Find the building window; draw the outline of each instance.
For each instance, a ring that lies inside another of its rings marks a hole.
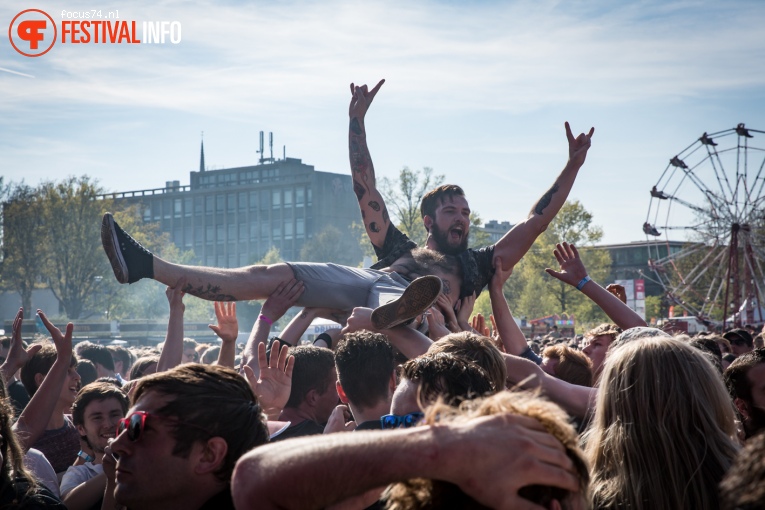
[[[250,191],[249,194],[249,205],[251,210],[255,210],[257,206],[258,200],[258,192],[256,191]]]
[[[248,235],[248,226],[246,223],[243,223],[239,224],[239,240],[243,242],[247,241]]]
[[[228,209],[226,209],[230,212],[234,212],[236,209],[236,195],[232,193],[228,195],[227,199],[228,205]]]
[[[214,243],[215,239],[215,235],[214,228],[213,226],[207,226],[206,229],[206,241],[209,245],[210,244]]]
[[[216,210],[218,213],[222,213],[225,209],[225,195],[216,195]]]
[[[172,203],[173,202],[169,199],[164,199],[162,202],[163,214],[165,219],[171,218]]]
[[[233,223],[229,223],[228,226],[228,235],[227,240],[229,241],[233,241],[237,239],[237,225]]]
[[[305,199],[305,193],[304,188],[300,187],[298,187],[295,191],[295,202],[296,206],[300,206],[304,205]]]
[[[280,225],[276,224],[275,224],[272,229],[272,237],[274,241],[282,239],[281,238],[281,234],[282,236],[281,230],[282,230]]]
[[[198,225],[194,227],[194,240],[196,244],[200,244],[204,243],[204,228],[202,225]]]
[[[185,198],[184,199],[184,216],[189,217],[192,215],[192,199],[191,197],[187,197]]]
[[[309,188],[307,188],[307,205],[310,206],[312,205],[312,190],[309,186]]]
[[[284,205],[287,206],[291,206],[292,204],[293,194],[292,190],[288,189],[287,189],[285,190],[284,191]]]
[[[287,240],[291,240],[293,237],[293,226],[292,222],[285,222],[284,227],[284,239]]]
[[[281,191],[279,190],[274,190],[272,193],[272,207],[275,208],[279,207],[281,204]]]
[[[151,220],[151,207],[147,205],[144,209],[143,214],[143,222],[147,222]]]
[[[183,204],[181,199],[174,199],[173,207],[174,217],[180,217],[182,214],[182,208]]]
[[[215,200],[213,196],[206,196],[205,199],[205,210],[206,214],[210,215],[213,213],[214,209],[214,202]]]
[[[184,246],[188,248],[191,248],[193,244],[192,232],[192,228],[191,226],[187,226],[185,227],[184,228]]]
[[[261,222],[260,224],[261,238],[262,240],[267,241],[269,238],[269,224],[265,222]]]
[[[304,237],[305,232],[304,219],[302,218],[297,218],[296,221],[296,238],[300,239]]]
[[[238,208],[240,212],[242,212],[246,211],[248,204],[248,195],[246,192],[242,192],[238,194]]]
[[[194,213],[195,215],[199,215],[203,214],[204,210],[204,202],[202,197],[194,197]]]
[[[220,224],[222,225],[217,225],[216,232],[216,241],[219,243],[225,241],[225,229],[224,225]],[[222,250],[222,246],[221,244],[221,248]]]

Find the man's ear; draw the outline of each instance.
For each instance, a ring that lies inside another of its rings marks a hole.
[[[433,219],[428,215],[423,216],[423,222],[426,230],[429,234],[431,227],[433,223]]]
[[[47,374],[37,373],[34,376],[34,378],[35,384],[38,389],[42,383],[46,375]]]
[[[738,398],[734,398],[734,404],[736,408],[741,416],[742,420],[746,420],[750,418],[750,412],[748,403],[744,399]]]
[[[87,435],[86,431],[83,426],[78,424],[76,427],[77,430],[79,435],[82,437]]]
[[[202,446],[202,450],[199,455],[197,463],[194,470],[195,474],[202,475],[213,473],[219,469],[224,462],[228,449],[227,442],[221,437],[216,436],[209,439]]]
[[[341,383],[338,380],[336,383],[336,388],[338,395],[340,399],[343,404],[347,404],[350,402],[349,401],[342,387]]]
[[[396,371],[395,368],[391,373],[391,375],[389,379],[389,395],[393,395],[397,386],[397,382]]]

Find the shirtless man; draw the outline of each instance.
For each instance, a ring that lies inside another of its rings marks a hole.
[[[143,278],[151,278],[171,287],[183,277],[187,281],[182,291],[204,299],[217,301],[265,299],[281,284],[294,278],[303,282],[305,290],[296,305],[350,311],[355,307],[362,306],[376,309],[371,321],[376,329],[386,329],[405,322],[428,309],[444,288],[453,305],[460,296],[478,292],[491,278],[494,256],[500,257],[505,268],[514,266],[548,225],[563,204],[585,159],[594,130],[574,138],[567,122],[565,126],[569,145],[569,161],[553,185],[538,201],[526,219],[520,222],[495,245],[479,250],[467,250],[470,210],[462,190],[456,186],[443,186],[423,199],[423,220],[429,233],[425,248],[415,251],[416,245],[393,226],[375,183],[374,172],[366,145],[364,116],[383,80],[369,93],[366,86],[353,87],[349,142],[355,190],[367,231],[380,259],[373,269],[362,269],[330,264],[304,263],[285,263],[228,269],[185,266],[171,263],[153,255],[119,227],[108,212],[102,222],[102,242],[117,279],[122,283],[132,283]],[[385,304],[391,296],[399,298]]]

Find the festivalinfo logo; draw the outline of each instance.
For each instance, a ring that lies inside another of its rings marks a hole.
[[[182,24],[178,21],[137,21],[120,19],[119,10],[106,11],[99,9],[71,11],[63,9],[60,14],[61,19],[58,23],[46,12],[39,9],[26,9],[17,14],[9,24],[8,35],[12,46],[20,54],[29,57],[39,57],[49,52],[56,43],[71,45],[180,44],[182,37]]]

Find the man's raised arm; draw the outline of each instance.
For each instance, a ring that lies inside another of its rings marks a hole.
[[[351,87],[352,98],[349,109],[349,155],[354,189],[360,208],[363,222],[367,233],[373,245],[379,248],[383,246],[390,221],[388,213],[381,195],[376,187],[376,179],[373,165],[367,144],[364,119],[369,106],[385,80],[383,79],[369,92],[366,85],[356,87],[352,82]]]
[[[583,166],[595,128],[591,128],[588,134],[582,133],[575,138],[567,121],[565,127],[569,148],[569,159],[566,165],[551,187],[534,205],[527,218],[516,225],[495,244],[494,257],[502,258],[503,268],[507,270],[517,264],[530,248],[536,239],[547,227],[557,214],[565,202],[570,192],[579,170]]]

